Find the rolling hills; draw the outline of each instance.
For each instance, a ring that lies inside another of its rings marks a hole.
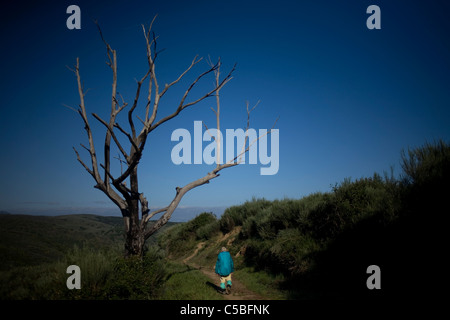
[[[6,214],[0,214],[0,255],[1,259],[0,270],[7,270],[14,267],[38,265],[44,263],[52,262],[61,258],[75,246],[85,246],[95,249],[118,247],[122,247],[124,242],[123,228],[123,221],[121,217],[110,217],[86,214],[53,216],[41,216]],[[154,243],[157,239],[149,239],[148,244]],[[175,224],[170,222],[165,227]]]
[[[123,223],[121,217],[108,217],[88,215],[45,216],[2,214],[0,217],[0,255],[2,259],[0,266],[0,270],[5,270],[19,266],[31,266],[54,261],[61,257],[70,249],[76,245],[80,246],[85,244],[94,248],[98,248],[116,245],[123,242]]]

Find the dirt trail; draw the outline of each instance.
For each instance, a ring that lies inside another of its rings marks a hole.
[[[189,262],[198,252],[201,249],[205,246],[206,242],[200,242],[197,246],[193,254],[183,260],[183,263],[187,265],[192,268],[199,270],[211,280],[211,282],[207,283],[215,289],[219,289],[219,282],[220,284],[219,276],[215,273],[214,266],[201,266],[191,262]],[[250,290],[237,280],[234,277],[232,280],[232,291],[230,295],[222,295],[227,300],[267,300],[263,297]]]

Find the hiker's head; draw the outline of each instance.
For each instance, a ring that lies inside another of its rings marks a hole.
[[[228,251],[226,247],[222,247],[221,252],[223,252]]]

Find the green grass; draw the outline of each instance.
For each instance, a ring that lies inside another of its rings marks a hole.
[[[8,270],[15,267],[37,265],[52,262],[61,258],[76,245],[81,246],[86,245],[95,248],[109,248],[123,242],[123,223],[121,217],[103,217],[92,215],[72,215],[51,217],[47,216],[7,215],[0,215],[0,254],[2,258],[1,270]]]
[[[0,255],[2,259],[0,266],[0,299],[97,299],[154,298],[156,291],[152,289],[142,288],[141,295],[127,295],[128,285],[117,280],[131,277],[139,283],[148,283],[152,286],[160,286],[160,278],[165,278],[160,266],[162,257],[157,253],[152,253],[159,265],[150,264],[152,269],[150,273],[146,272],[147,277],[141,277],[126,266],[122,265],[121,273],[116,272],[118,260],[122,257],[124,244],[123,231],[123,222],[121,217],[106,217],[91,215],[43,216],[36,216],[0,214]],[[66,281],[69,276],[66,272],[67,267],[72,264],[80,266],[82,276],[82,290],[67,290]],[[146,244],[150,246],[156,241],[156,237]],[[174,223],[168,223],[161,231]]]
[[[55,292],[61,292],[62,287],[56,283],[63,283],[65,269],[62,264],[52,263],[54,264],[43,264],[38,266],[18,267],[8,271],[0,272],[0,299],[17,300],[21,300],[52,299],[56,298]]]
[[[267,273],[263,271],[257,271],[252,267],[242,267],[233,274],[233,277],[239,281],[243,284],[250,290],[262,296],[272,300],[284,300],[288,298],[288,293],[280,289],[280,284],[286,279],[281,274],[277,275],[272,275]]]
[[[0,214],[0,256],[2,260],[0,271],[23,266],[30,266],[53,262],[64,257],[76,245],[80,247],[90,247],[96,249],[106,249],[124,245],[124,232],[123,219],[119,217],[106,217],[86,214],[55,216],[39,216],[4,214]],[[155,244],[157,237],[151,237],[146,243],[150,246]],[[176,224],[169,221],[158,233]]]
[[[75,246],[62,259],[49,263],[45,263],[38,265],[12,268],[9,270],[0,272],[0,299],[26,300],[59,299],[94,299],[102,296],[103,287],[110,277],[113,270],[115,261],[120,254],[120,250],[114,248],[101,250],[88,247],[80,248]],[[73,264],[77,265],[81,268],[82,290],[68,290],[66,284],[66,280],[70,275],[66,273],[67,267]]]
[[[208,277],[204,275],[198,270],[194,269],[182,264],[174,262],[169,262],[167,268],[169,274],[162,290],[162,294],[158,299],[165,300],[223,300],[222,296],[218,294],[212,285]]]

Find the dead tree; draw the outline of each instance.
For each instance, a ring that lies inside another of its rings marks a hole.
[[[243,154],[249,150],[251,143],[247,141],[248,135],[241,153],[231,160],[222,164],[218,160],[216,167],[204,176],[181,187],[176,187],[176,193],[169,205],[161,209],[150,212],[149,205],[144,193],[139,190],[138,179],[138,168],[146,143],[148,135],[163,124],[177,116],[184,110],[195,105],[208,98],[215,96],[217,105],[215,110],[218,130],[220,126],[220,108],[219,91],[231,80],[235,66],[220,80],[221,60],[214,64],[210,63],[207,70],[199,74],[187,88],[178,105],[174,111],[158,120],[157,117],[160,101],[170,88],[176,84],[203,59],[195,56],[190,65],[172,82],[161,87],[156,75],[156,61],[159,53],[156,47],[158,38],[151,32],[155,18],[147,29],[142,25],[145,39],[148,66],[144,75],[137,83],[136,91],[132,105],[128,110],[127,118],[129,126],[128,131],[117,122],[117,117],[128,105],[117,91],[117,57],[116,52],[105,40],[99,27],[100,36],[106,47],[107,57],[107,64],[112,71],[111,111],[108,120],[103,119],[93,112],[92,116],[105,127],[106,131],[104,145],[103,163],[99,163],[94,143],[93,135],[86,110],[85,99],[86,92],[83,87],[80,72],[79,58],[76,59],[76,66],[72,70],[76,76],[80,101],[79,108],[75,110],[82,118],[89,143],[88,147],[81,145],[90,154],[90,167],[82,159],[77,149],[73,148],[78,160],[88,173],[92,176],[96,183],[94,188],[101,190],[120,210],[123,217],[126,231],[125,250],[125,255],[142,255],[145,241],[158,230],[168,222],[184,195],[191,190],[197,187],[208,183],[219,175],[220,170],[238,165]],[[197,98],[187,102],[193,88],[204,78],[211,74],[215,76],[215,84],[213,88]],[[115,177],[111,171],[111,139],[124,158],[125,170]],[[141,94],[142,85],[148,81],[148,88],[144,110],[145,114],[143,119],[136,115],[142,125],[141,131],[137,131],[134,114]],[[129,144],[128,151],[117,138],[119,134],[123,134]],[[147,223],[157,214],[163,214],[153,223]],[[249,119],[250,111],[247,104],[247,120]],[[216,141],[220,146],[220,137]]]

